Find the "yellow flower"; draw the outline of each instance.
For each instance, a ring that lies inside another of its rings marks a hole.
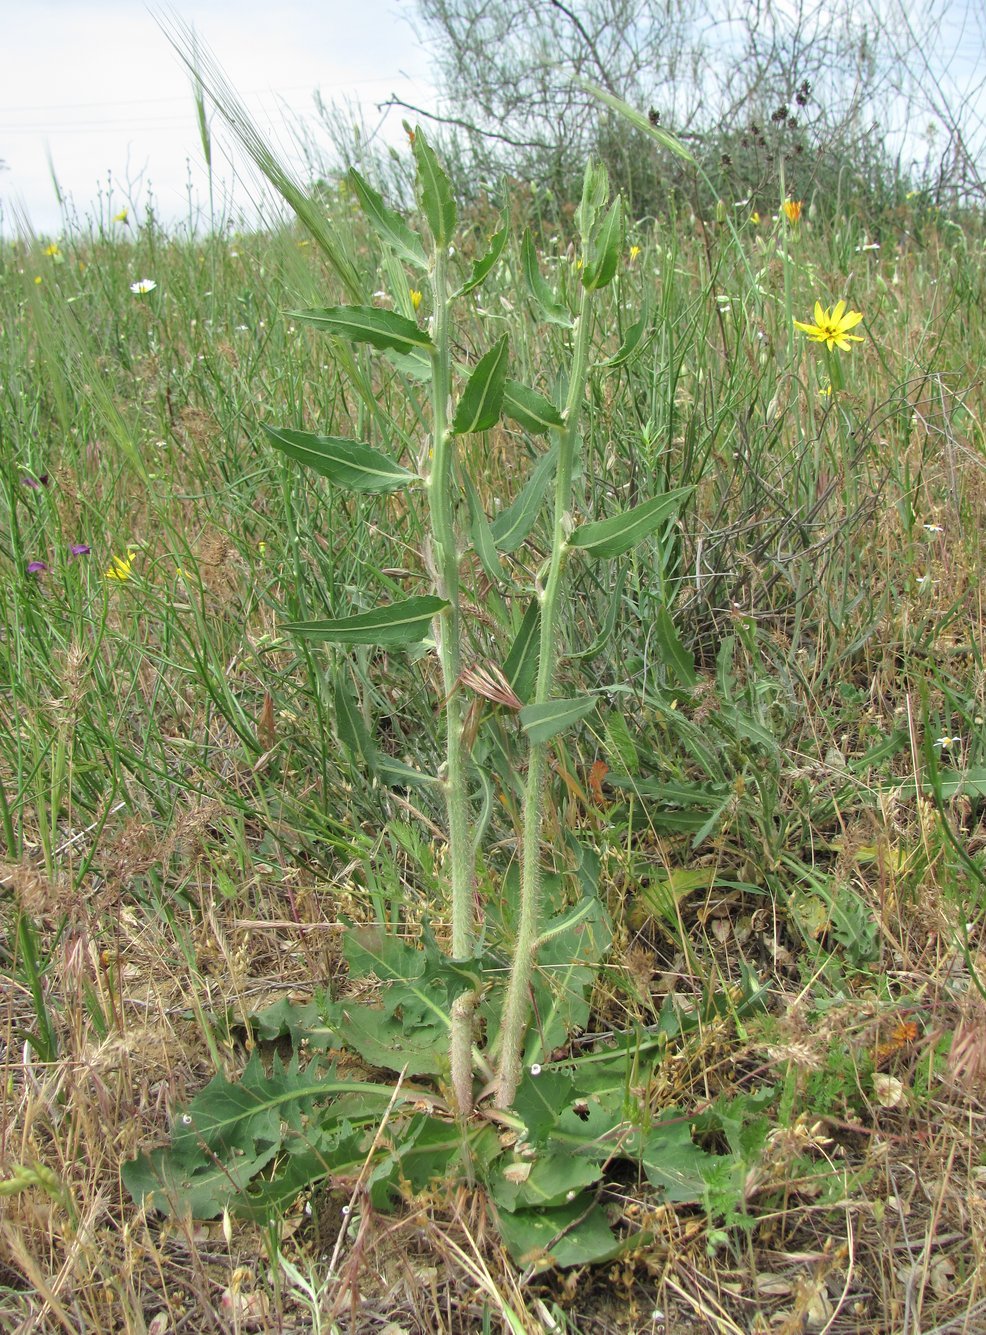
[[[800,219],[803,205],[801,201],[797,201],[790,199],[784,200],[783,209],[788,221],[792,224],[797,224]]]
[[[796,321],[795,326],[805,332],[810,340],[826,344],[830,350],[836,347],[848,351],[852,341],[863,341],[862,337],[849,333],[863,318],[862,314],[856,311],[846,310],[847,302],[841,299],[831,311],[823,309],[820,302],[816,301],[814,309],[814,324]]]
[[[112,221],[117,223],[128,224],[129,219],[128,216],[128,208],[124,208],[119,212],[113,216]]]
[[[36,275],[34,278],[35,285],[39,285],[42,284],[42,278],[40,275]]]
[[[420,290],[411,289],[409,293],[410,297],[411,303],[415,311],[419,310],[422,300],[422,294]]]
[[[761,221],[761,217],[758,211],[753,211],[750,216],[750,221],[753,225],[758,226]]]
[[[50,257],[54,257],[60,255],[60,249],[57,243],[50,243],[45,249],[44,254]]]
[[[122,581],[129,579],[133,562],[137,553],[130,548],[126,558],[112,556],[110,567],[104,572],[105,578]]]
[[[633,263],[638,257],[641,252],[641,247],[635,244],[630,246],[629,255],[630,262]]]

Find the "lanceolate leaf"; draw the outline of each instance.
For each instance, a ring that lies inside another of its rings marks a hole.
[[[477,363],[464,390],[453,419],[452,430],[455,434],[464,434],[488,430],[499,420],[504,394],[508,356],[508,337],[505,333],[497,342]]]
[[[614,356],[601,363],[604,367],[615,368],[620,367],[629,361],[639,349],[644,338],[644,334],[650,319],[650,312],[646,307],[640,319],[629,328],[620,347]]]
[[[651,123],[649,119],[620,98],[582,78],[577,78],[575,82],[626,120],[670,151],[688,162],[694,162],[694,158],[677,138],[662,128]]]
[[[264,424],[264,428],[275,447],[297,462],[310,468],[338,485],[362,492],[388,492],[405,486],[417,477],[382,453],[363,443],[285,428],[275,428]]]
[[[552,700],[542,704],[527,705],[519,712],[520,721],[533,745],[545,741],[578,722],[596,707],[596,697],[582,697]]]
[[[504,576],[499,563],[499,554],[495,545],[490,525],[474,485],[468,473],[464,472],[462,479],[469,515],[469,530],[473,545],[487,576],[497,584]]]
[[[678,489],[653,498],[628,511],[605,520],[582,525],[573,532],[569,540],[570,546],[580,549],[588,555],[600,558],[612,558],[622,555],[657,529],[675,513],[679,505],[694,489],[689,487]]]
[[[537,255],[532,236],[528,229],[525,234],[522,246],[522,260],[525,277],[530,294],[541,310],[543,316],[547,321],[567,327],[572,326],[572,317],[567,308],[557,301],[540,272]]]
[[[624,228],[621,199],[617,197],[595,235],[591,239],[587,248],[588,252],[582,274],[583,285],[590,291],[601,289],[609,284],[615,276],[623,246]]]
[[[508,228],[504,226],[494,234],[491,239],[489,249],[483,257],[474,262],[472,272],[468,280],[457,289],[452,295],[454,299],[461,297],[474,289],[482,283],[492,270],[499,259],[504,249],[508,235]]]
[[[683,644],[677,634],[671,617],[666,607],[662,607],[659,611],[655,623],[655,631],[657,642],[666,665],[681,685],[689,688],[695,686],[699,680],[693,656]]]
[[[414,643],[423,639],[428,634],[432,618],[449,606],[448,602],[433,596],[420,596],[345,618],[282,624],[285,631],[319,642],[396,646]]]
[[[393,247],[400,258],[420,270],[426,270],[428,264],[420,238],[408,226],[400,215],[386,206],[382,197],[355,169],[350,169],[349,181],[365,214],[381,238]]]
[[[528,700],[534,688],[538,669],[540,648],[540,604],[535,597],[530,602],[519,631],[503,666],[504,675],[519,698],[524,701]]]
[[[563,420],[560,410],[542,394],[516,381],[508,380],[505,386],[503,405],[503,413],[535,436],[544,434],[552,427],[562,427]]]
[[[501,551],[511,553],[524,541],[536,521],[544,495],[553,475],[557,458],[557,448],[553,445],[537,462],[522,490],[513,503],[494,520],[491,527],[496,546]]]
[[[456,209],[450,182],[420,127],[414,129],[413,148],[417,169],[417,189],[420,205],[428,221],[436,247],[442,248],[448,245],[454,232],[456,220]]]
[[[291,317],[341,338],[403,353],[409,353],[417,349],[431,350],[433,345],[427,333],[414,322],[396,313],[372,307],[346,306],[289,312]]]

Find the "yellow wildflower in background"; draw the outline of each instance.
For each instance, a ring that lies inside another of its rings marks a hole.
[[[412,288],[409,292],[411,303],[415,311],[419,310],[422,300],[422,295],[421,291]]]
[[[53,257],[60,255],[60,249],[57,243],[51,243],[45,248],[44,253],[46,256]]]
[[[641,252],[641,247],[635,244],[630,246],[629,253],[629,259],[631,264],[637,259]]]
[[[846,351],[850,350],[850,342],[863,341],[862,336],[847,333],[864,319],[861,312],[846,310],[847,304],[845,300],[840,300],[831,311],[822,307],[820,301],[816,301],[814,309],[814,324],[795,320],[795,326],[804,332],[812,342],[825,343],[830,350],[836,347]]]
[[[128,208],[124,208],[112,217],[112,221],[123,224],[128,224],[129,220]]]
[[[137,553],[131,548],[125,558],[113,556],[109,568],[104,572],[105,578],[115,580],[124,581],[130,578],[131,569]]]
[[[801,217],[803,205],[801,201],[797,201],[790,199],[784,200],[783,209],[788,221],[792,224],[797,224]]]

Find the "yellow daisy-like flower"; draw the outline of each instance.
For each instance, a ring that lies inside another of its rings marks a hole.
[[[803,205],[801,201],[797,201],[790,199],[786,199],[783,204],[783,209],[788,221],[792,224],[797,224],[801,217]]]
[[[122,210],[113,216],[112,221],[123,224],[128,224],[129,218],[128,208],[123,208]]]
[[[60,249],[57,243],[51,243],[46,247],[44,252],[46,256],[53,257],[60,255]]]
[[[422,300],[422,295],[421,290],[411,289],[409,293],[412,306],[415,311],[419,310]]]
[[[847,305],[846,300],[840,300],[831,311],[822,307],[820,301],[816,301],[814,309],[814,324],[795,320],[795,326],[807,334],[808,338],[812,341],[826,344],[830,350],[836,347],[848,351],[852,342],[863,341],[863,337],[848,333],[863,319],[862,313],[846,309]]]
[[[635,261],[641,253],[641,247],[635,244],[630,246],[629,251],[629,257],[631,264]]]
[[[113,556],[109,567],[104,573],[105,578],[122,581],[129,579],[136,552],[129,550],[126,558]]]

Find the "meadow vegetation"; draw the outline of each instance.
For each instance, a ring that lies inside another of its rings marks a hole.
[[[24,238],[0,251],[0,601],[0,972],[0,1327],[12,1331],[775,1331],[960,1332],[986,1328],[986,836],[986,677],[980,573],[986,488],[981,371],[986,345],[986,232],[976,211],[943,213],[919,190],[862,221],[827,198],[736,199],[638,220],[591,170],[581,205],[514,185],[450,211],[421,131],[406,152],[420,180],[407,231],[361,178],[344,176],[307,203],[321,227],[180,238],[123,217],[54,239]],[[524,931],[524,839],[536,856],[540,917],[520,1073],[498,1071],[504,980]],[[461,724],[467,874],[452,904],[448,718]],[[535,620],[560,542],[566,557],[552,673],[540,696]],[[414,630],[354,636],[350,618],[415,602]],[[373,446],[302,469],[308,434]],[[470,1115],[448,1051],[464,995]],[[443,465],[448,505],[436,520],[414,478]],[[356,335],[352,307],[387,312],[372,341]],[[570,426],[569,492],[550,499]],[[439,657],[452,613],[459,656]],[[444,424],[449,384],[455,409],[449,459]]]

